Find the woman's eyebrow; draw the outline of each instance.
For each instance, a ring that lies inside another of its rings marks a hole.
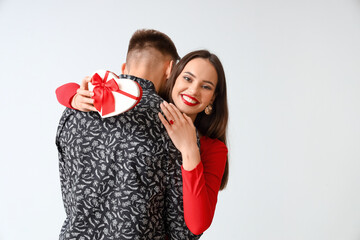
[[[207,83],[215,87],[215,84],[213,82],[206,80],[202,81],[206,83]],[[183,72],[190,75],[195,78],[197,77],[193,74],[194,73],[189,72]]]
[[[196,77],[193,73],[189,72],[183,72],[190,75],[196,78]]]
[[[209,84],[215,87],[214,83],[210,81],[205,80],[204,82]]]

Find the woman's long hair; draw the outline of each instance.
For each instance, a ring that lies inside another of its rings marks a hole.
[[[217,85],[215,91],[215,99],[213,103],[213,109],[211,115],[206,115],[204,111],[197,114],[194,124],[197,129],[203,136],[207,136],[211,138],[215,138],[221,140],[226,146],[226,132],[228,120],[228,109],[227,98],[226,83],[225,74],[221,63],[217,56],[213,54],[206,50],[197,50],[189,53],[182,58],[174,68],[168,80],[167,81],[165,91],[168,95],[164,97],[171,102],[173,102],[171,95],[172,90],[175,84],[177,78],[183,70],[186,64],[193,59],[197,58],[201,58],[206,59],[215,67],[218,77]],[[229,168],[227,158],[224,172],[221,183],[220,190],[224,189],[227,185]]]

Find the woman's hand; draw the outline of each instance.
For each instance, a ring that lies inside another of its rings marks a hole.
[[[97,111],[93,104],[94,103],[94,99],[90,98],[93,96],[93,92],[88,91],[88,84],[91,80],[91,77],[85,77],[82,81],[82,82],[79,89],[78,89],[71,102],[71,106],[76,109],[85,112],[93,111]]]
[[[183,161],[183,168],[189,171],[196,167],[200,160],[200,156],[199,149],[197,144],[196,129],[193,123],[191,118],[186,115],[185,113],[181,113],[176,107],[176,106],[170,103],[170,104],[164,101],[160,106],[166,118],[160,113],[158,114],[161,121],[165,127],[168,133],[176,148],[182,153]]]

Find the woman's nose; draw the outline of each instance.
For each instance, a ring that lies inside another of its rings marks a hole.
[[[196,84],[191,84],[188,89],[190,90],[188,91],[194,95],[198,94],[199,90],[199,86]]]

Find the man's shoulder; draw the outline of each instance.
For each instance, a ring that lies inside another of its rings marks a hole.
[[[65,109],[62,114],[60,118],[59,125],[59,126],[65,123],[66,121],[67,120],[76,113],[76,110],[69,108],[65,108]]]
[[[100,116],[98,112],[84,112],[77,110],[66,108],[63,112],[60,118],[57,130],[57,137],[59,137],[61,133],[65,130],[68,131],[69,129],[80,128],[79,126],[82,125],[86,125],[99,123],[101,121]]]
[[[98,112],[83,112],[78,110],[67,108],[63,111],[63,112],[60,119],[59,125],[63,124],[66,122],[70,120],[75,121],[86,118],[94,119],[92,118],[97,117],[94,115],[98,115]]]
[[[156,114],[161,111],[160,107],[160,103],[163,102],[163,99],[153,91],[144,91],[142,98],[138,104],[134,109],[136,109],[143,112],[145,111],[149,113]]]

